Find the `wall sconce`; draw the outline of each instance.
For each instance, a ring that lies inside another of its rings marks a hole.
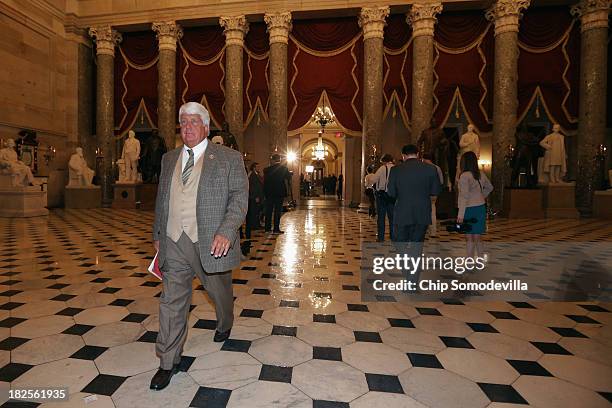
[[[599,160],[605,160],[606,156],[607,148],[604,144],[599,144],[597,150],[597,152],[595,158]]]
[[[104,157],[102,151],[102,149],[98,147],[97,149],[96,147],[96,158],[102,158]]]
[[[45,164],[48,166],[51,161],[55,158],[56,154],[56,148],[50,145],[49,145],[46,150],[43,156],[45,160]]]
[[[478,161],[479,166],[484,170],[488,168],[490,168],[491,164],[491,160],[481,159]]]

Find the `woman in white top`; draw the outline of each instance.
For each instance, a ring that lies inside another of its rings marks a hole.
[[[486,230],[486,210],[485,201],[487,196],[493,191],[493,187],[484,173],[479,170],[477,157],[475,153],[470,151],[463,154],[460,160],[460,166],[461,172],[458,184],[458,204],[459,210],[457,220],[458,224],[465,221],[471,226],[471,230],[466,235],[468,257],[478,257],[483,256],[483,252],[481,236]]]

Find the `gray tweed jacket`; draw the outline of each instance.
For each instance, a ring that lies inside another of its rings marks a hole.
[[[206,149],[197,194],[196,212],[198,227],[198,243],[202,267],[208,273],[217,273],[227,271],[237,267],[240,262],[240,250],[238,230],[244,221],[248,204],[248,180],[240,152],[209,142]],[[177,160],[181,159],[182,146],[164,154],[162,161],[156,201],[155,218],[153,229],[153,240],[159,240],[160,244],[158,259],[160,268],[164,265],[168,238],[166,230],[168,221],[171,183]],[[226,256],[217,258],[209,254],[213,239],[218,234],[230,239],[231,247]]]

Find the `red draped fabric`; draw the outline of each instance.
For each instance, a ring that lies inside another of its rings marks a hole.
[[[137,114],[142,105],[144,112],[149,118],[153,126],[157,126],[157,84],[158,80],[157,63],[158,56],[157,41],[152,31],[143,32],[125,33],[115,57],[115,94],[114,115],[116,134],[121,135],[134,126],[138,119]]]
[[[339,123],[349,131],[360,132],[361,128],[363,65],[363,43],[356,17],[324,20],[303,20],[294,22],[288,49],[288,77],[289,83],[288,98],[289,130],[295,130],[307,124],[323,92],[326,92],[333,110]]]
[[[527,10],[521,23],[519,35],[518,92],[519,105],[517,113],[519,120],[523,118],[536,100],[536,94],[540,92],[541,101],[544,106],[539,107],[540,111],[545,109],[551,120],[556,122],[566,129],[576,129],[578,109],[580,34],[576,26],[578,22],[571,17],[568,5],[552,7],[531,8]]]
[[[396,14],[388,17],[384,35],[383,91],[384,103],[384,111],[386,115],[391,111],[394,98],[397,97],[395,109],[399,110],[405,126],[408,126],[412,103],[412,77],[413,57],[412,53],[413,49],[411,39],[412,31],[406,20],[405,14]]]
[[[439,125],[443,125],[451,114],[459,115],[457,103],[463,104],[463,108],[470,121],[481,131],[489,131],[491,127],[492,111],[492,87],[494,60],[487,58],[493,56],[493,29],[480,10],[473,11],[451,12],[440,14],[434,35],[435,45],[434,82],[434,117]]]
[[[177,75],[181,74],[180,79],[177,83],[178,92],[177,105],[191,101],[199,102],[208,108],[213,123],[219,128],[225,119],[223,111],[225,96],[224,91],[225,69],[225,38],[223,34],[223,29],[219,26],[203,26],[205,27],[189,28],[184,30],[184,35],[180,42],[180,50],[177,54]]]
[[[269,37],[265,23],[254,23],[250,25],[249,30],[245,39],[245,51],[243,61],[243,84],[244,88],[243,103],[243,116],[246,127],[254,115],[258,104],[261,104],[261,108],[267,117],[269,92],[268,70],[269,56]]]

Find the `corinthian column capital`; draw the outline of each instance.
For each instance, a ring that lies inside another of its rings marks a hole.
[[[154,22],[152,25],[152,29],[156,34],[158,41],[159,46],[159,50],[165,50],[176,51],[177,41],[183,36],[183,32],[181,26],[174,21],[167,21],[165,22]]]
[[[441,3],[433,3],[431,4],[413,4],[410,9],[409,13],[407,15],[407,21],[412,27],[413,33],[413,37],[422,36],[434,36],[434,28],[436,21],[436,16],[441,12],[443,8]]]
[[[104,25],[98,26],[90,27],[89,31],[89,35],[93,38],[96,44],[96,51],[97,55],[110,55],[114,57],[114,52],[115,46],[119,44],[122,40],[122,35],[111,27],[110,25]]]
[[[292,20],[290,12],[278,12],[274,13],[266,13],[264,16],[264,20],[267,26],[267,30],[269,33],[269,40],[270,44],[277,43],[283,43],[287,45],[289,33],[292,28]]]
[[[495,35],[507,32],[518,32],[519,28],[519,20],[521,16],[521,12],[529,6],[531,0],[497,0],[486,12],[485,17],[490,21],[494,21],[495,27]]]
[[[243,46],[244,42],[244,38],[248,31],[249,26],[245,16],[243,14],[238,16],[224,16],[220,17],[219,21],[220,25],[224,28],[224,33],[226,37],[226,46],[235,45]]]
[[[365,7],[361,9],[358,22],[363,31],[364,40],[371,38],[378,38],[382,39],[384,35],[384,28],[386,24],[385,19],[389,16],[390,10],[388,6],[382,7]]]
[[[581,21],[581,31],[584,32],[591,29],[598,28],[608,28],[608,16],[612,2],[612,0],[583,0],[571,8],[571,13],[580,17]]]

